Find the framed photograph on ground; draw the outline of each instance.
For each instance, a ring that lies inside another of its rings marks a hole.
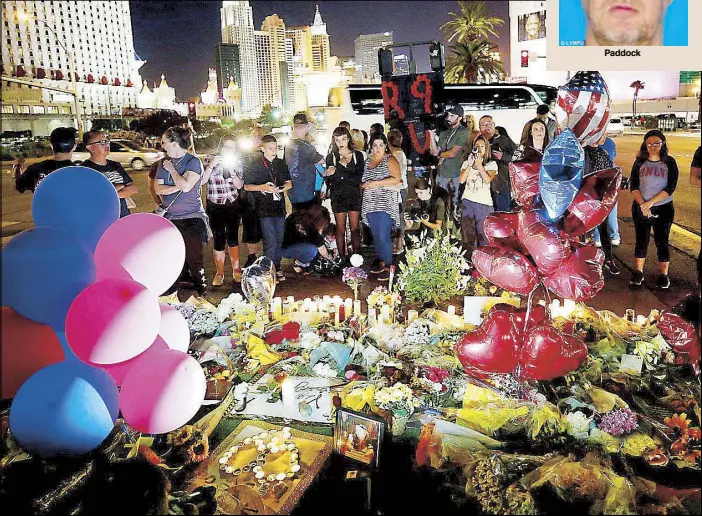
[[[337,412],[337,417],[334,429],[334,451],[343,456],[366,465],[374,469],[378,467],[380,450],[385,430],[385,422],[381,419],[345,409],[339,408]]]

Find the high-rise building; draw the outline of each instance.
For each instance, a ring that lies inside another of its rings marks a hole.
[[[221,27],[223,43],[239,45],[239,54],[241,74],[242,102],[242,109],[244,117],[259,117],[262,106],[259,97],[259,74],[257,70],[256,52],[252,9],[249,4],[248,0],[240,1],[224,0],[221,10]]]
[[[69,57],[65,48],[70,50],[73,56],[76,84],[82,115],[88,118],[98,115],[120,114],[123,107],[136,107],[136,98],[143,83],[138,69],[144,62],[135,55],[129,1],[102,2],[38,1],[22,1],[8,0],[2,2],[3,35],[2,58],[2,74],[25,79],[37,84],[50,85],[72,91]],[[31,88],[37,96],[41,94],[41,101],[27,110],[37,119],[58,114],[65,109],[72,114],[74,104],[72,96],[49,90]],[[3,115],[21,107],[23,113],[25,107],[4,102]]]
[[[260,31],[254,31],[255,48],[256,58],[256,70],[258,75],[259,91],[259,100],[260,104],[259,111],[266,105],[280,105],[276,102],[277,98],[274,86],[274,77],[278,74],[274,74],[271,52],[271,37],[268,32]]]
[[[215,49],[215,67],[217,74],[217,87],[220,98],[224,98],[224,90],[232,77],[235,84],[240,86],[242,83],[241,69],[239,53],[239,46],[235,44],[218,43]]]
[[[358,68],[357,79],[359,83],[381,83],[378,61],[378,50],[382,47],[393,43],[393,32],[380,33],[365,35],[361,35],[355,39],[355,61]]]
[[[286,33],[284,21],[276,14],[274,14],[265,18],[262,24],[261,30],[270,34],[270,45],[273,88],[274,94],[274,102],[279,106],[284,106],[283,97],[288,98],[288,92],[289,88],[286,61]]]
[[[326,28],[326,24],[322,20],[318,5],[317,5],[313,23],[311,27],[312,43],[312,67],[314,71],[324,72],[328,71],[330,54],[329,39]]]
[[[312,35],[309,27],[286,27],[286,37],[290,42],[289,53],[287,57],[288,65],[288,73],[292,78],[292,87],[290,97],[291,101],[290,110],[294,112],[303,111],[307,108],[306,95],[306,88],[301,77],[305,70],[312,70]]]
[[[404,54],[401,54],[393,56],[393,75],[408,75],[410,72],[410,63],[408,55]]]
[[[294,108],[296,103],[295,92],[293,53],[293,42],[291,38],[286,37],[285,42],[285,69],[287,85],[287,98],[284,94],[283,103],[283,107],[285,111],[289,112],[295,109]]]

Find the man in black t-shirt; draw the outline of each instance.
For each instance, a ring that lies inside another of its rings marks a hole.
[[[270,258],[276,268],[279,282],[286,278],[280,270],[281,254],[284,236],[286,207],[283,193],[293,188],[289,171],[285,162],[277,157],[277,139],[271,135],[265,135],[262,139],[262,147],[263,153],[259,159],[252,159],[244,171],[244,189],[255,198],[255,209],[259,217],[263,239],[264,255]]]
[[[127,198],[137,193],[137,189],[131,178],[126,172],[120,163],[107,159],[110,149],[110,140],[103,132],[97,131],[87,131],[83,137],[83,141],[90,154],[90,159],[84,161],[81,165],[95,170],[103,174],[114,186],[117,191],[120,203],[120,218],[130,215],[130,211],[127,204]]]
[[[21,193],[27,190],[34,192],[39,183],[49,174],[54,171],[61,168],[73,165],[72,154],[76,146],[76,132],[74,128],[66,127],[58,127],[52,131],[50,137],[53,153],[52,158],[38,162],[30,166],[22,173],[20,167],[16,168],[14,177],[16,189]]]

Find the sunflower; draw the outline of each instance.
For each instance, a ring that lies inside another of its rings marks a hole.
[[[188,457],[190,463],[197,463],[201,462],[206,459],[209,455],[209,446],[207,438],[201,435],[196,439],[194,443],[188,447],[187,451]]]
[[[194,429],[192,425],[186,425],[168,434],[167,440],[169,444],[176,446],[181,446],[188,442],[192,438]]]
[[[691,439],[700,440],[701,440],[702,434],[702,430],[698,427],[690,427],[688,430],[688,435]]]

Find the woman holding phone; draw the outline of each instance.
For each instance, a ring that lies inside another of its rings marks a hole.
[[[490,187],[490,183],[498,173],[498,167],[496,161],[492,158],[490,144],[484,136],[478,136],[473,143],[472,151],[461,167],[459,182],[465,185],[462,198],[462,210],[461,227],[462,245],[466,253],[466,258],[470,261],[473,250],[478,246],[485,245],[487,241],[484,234],[483,225],[487,216],[494,211]]]

